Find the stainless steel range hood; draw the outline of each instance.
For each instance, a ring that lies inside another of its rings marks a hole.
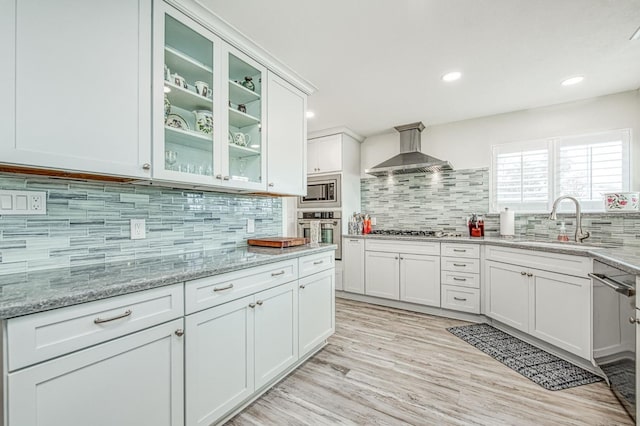
[[[370,169],[366,169],[364,173],[379,177],[398,174],[419,173],[430,173],[453,169],[450,163],[425,154],[421,152],[421,133],[425,127],[422,122],[418,122],[395,127],[400,134],[400,154],[397,155],[377,165]]]

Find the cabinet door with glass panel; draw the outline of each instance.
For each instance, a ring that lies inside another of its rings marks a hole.
[[[219,80],[220,70],[221,40],[212,33],[162,1],[156,1],[154,11],[154,129],[153,176],[157,179],[208,185],[216,184],[214,176],[222,172],[216,168],[222,163],[218,158],[219,142],[222,132],[219,115],[221,90]]]
[[[222,109],[222,116],[226,125],[226,142],[221,145],[222,174],[214,176],[218,181],[222,181],[225,186],[257,190],[266,190],[266,179],[265,118],[266,79],[266,68],[230,46],[226,46],[223,55],[223,67],[225,71],[226,83],[222,83],[223,97],[227,99],[227,103]]]

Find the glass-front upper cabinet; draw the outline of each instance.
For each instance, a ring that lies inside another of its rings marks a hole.
[[[216,87],[220,53],[219,49],[221,42],[215,35],[163,2],[155,1],[154,32],[154,110],[153,178],[209,185],[216,183],[213,176],[221,172],[215,168],[220,166],[219,152],[216,152],[221,132],[214,123],[219,107],[220,89]]]
[[[222,158],[226,159],[223,165],[225,172],[222,178],[228,180],[230,186],[260,190],[266,190],[266,159],[264,117],[265,107],[266,69],[241,52],[227,46],[223,55],[224,67],[226,71],[226,82],[224,90],[227,101],[223,114],[227,127],[226,143],[222,150]]]

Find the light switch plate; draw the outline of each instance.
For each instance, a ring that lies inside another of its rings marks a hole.
[[[146,239],[146,230],[145,219],[130,219],[130,237],[132,240],[137,239]]]
[[[247,219],[247,233],[254,233],[255,231],[255,223],[254,219]]]
[[[0,190],[0,215],[46,215],[46,209],[47,193],[44,191],[26,191]]]

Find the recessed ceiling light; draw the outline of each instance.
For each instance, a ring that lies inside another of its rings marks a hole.
[[[577,84],[583,81],[585,77],[581,76],[575,76],[564,80],[561,84],[564,86],[568,86]]]
[[[445,74],[441,77],[443,81],[447,82],[451,82],[460,79],[462,75],[462,73],[458,71],[454,71]]]
[[[309,118],[313,118],[315,115],[316,114],[312,111],[307,111],[306,113],[306,117]]]

